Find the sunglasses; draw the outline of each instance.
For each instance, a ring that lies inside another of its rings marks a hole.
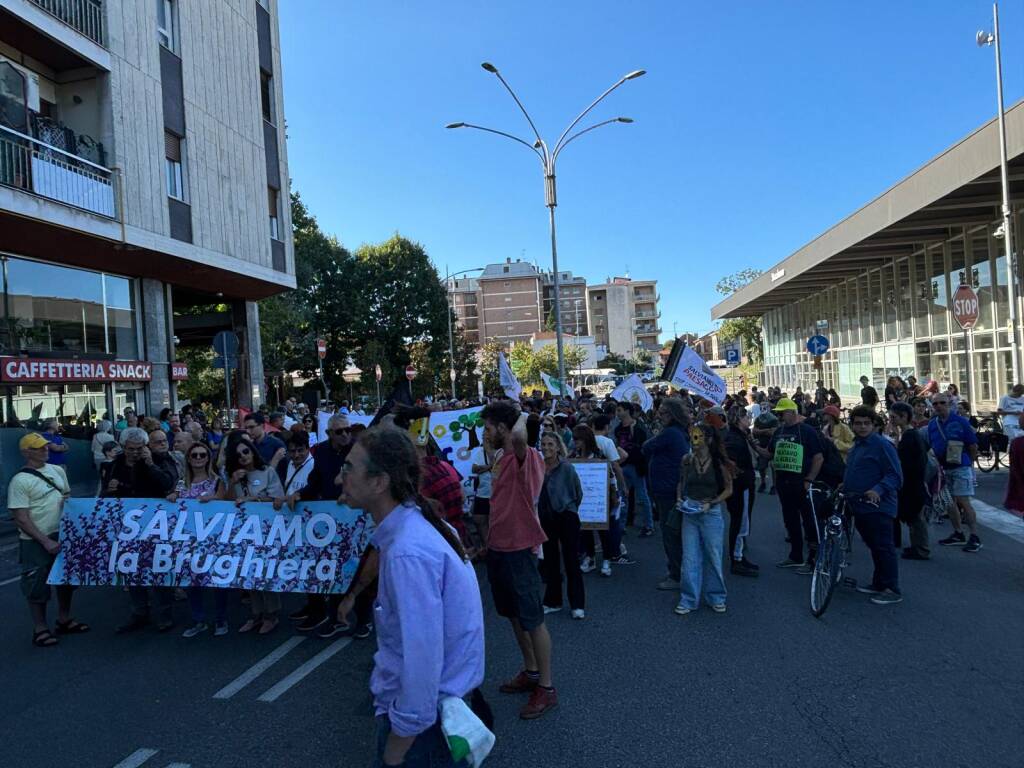
[[[210,455],[206,452],[195,452],[189,454],[189,458],[196,459],[205,459]]]
[[[339,428],[332,431],[333,434],[338,435],[350,434],[350,428]]]
[[[245,447],[241,447],[237,449],[237,454],[241,456],[242,455],[249,455],[253,452],[249,448]]]

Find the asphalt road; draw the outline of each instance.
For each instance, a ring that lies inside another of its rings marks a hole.
[[[498,744],[487,766],[663,766],[1018,767],[1022,764],[1021,714],[1024,710],[1024,522],[1018,538],[983,528],[984,549],[975,556],[939,547],[931,562],[902,562],[903,605],[878,607],[850,589],[840,591],[823,620],[813,619],[808,610],[809,579],[771,566],[787,552],[776,498],[763,495],[758,498],[750,557],[763,565],[760,579],[729,579],[728,614],[716,615],[705,608],[684,618],[671,613],[677,596],[652,589],[662,572],[661,539],[626,540],[639,565],[618,568],[611,579],[587,575],[588,617],[576,623],[565,612],[549,617],[561,707],[539,720],[525,723],[515,717],[522,698],[497,694],[498,683],[519,668],[512,634],[487,603],[487,695],[496,712]],[[128,612],[127,595],[114,589],[84,589],[76,595],[76,616],[94,625],[92,633],[64,639],[56,649],[35,649],[17,583],[0,586],[2,677],[0,767],[45,768],[61,765],[130,768],[370,765],[374,729],[367,686],[375,641],[298,639],[284,626],[268,637],[180,638],[188,614],[185,602],[176,604],[177,631],[116,636],[112,629]],[[858,541],[850,576],[870,578],[867,553]],[[996,500],[1005,478],[983,477],[981,497]],[[230,608],[235,628],[246,613],[235,597]],[[11,552],[0,549],[7,571]]]

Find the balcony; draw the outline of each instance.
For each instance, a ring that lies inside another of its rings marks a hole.
[[[650,311],[639,311],[634,314],[634,325],[638,326],[642,324],[646,324],[651,325],[650,321],[656,320],[660,318],[661,314],[660,312]]]
[[[52,16],[101,46],[105,45],[104,37],[103,11],[101,3],[96,0],[28,0],[33,4],[45,11]]]
[[[111,219],[117,218],[117,204],[112,171],[102,165],[48,143],[0,125],[0,185],[7,186]],[[49,126],[44,132],[56,140],[61,134],[76,148],[94,152],[97,160],[103,160],[102,146],[83,136],[76,136],[65,128]],[[48,124],[34,122],[36,126]]]
[[[652,291],[635,291],[633,297],[634,303],[655,302],[660,301],[660,295],[659,295]]]
[[[638,325],[635,330],[635,334],[638,336],[644,336],[660,334],[662,330],[656,323],[648,323],[646,324]]]

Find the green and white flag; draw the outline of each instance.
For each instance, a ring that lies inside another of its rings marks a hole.
[[[499,352],[498,357],[498,365],[500,384],[507,397],[514,400],[519,400],[522,391],[522,387],[508,363],[503,352]]]
[[[550,393],[559,397],[563,397],[562,388],[562,384],[559,379],[550,376],[545,373],[541,372],[541,378]],[[572,398],[576,396],[574,391],[568,383],[564,383],[564,387],[565,391],[564,396]]]

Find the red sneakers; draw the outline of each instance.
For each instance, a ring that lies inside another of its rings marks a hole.
[[[516,676],[502,684],[499,689],[501,693],[514,694],[532,692],[537,688],[538,682],[537,678],[532,678],[526,674],[525,670],[520,670]]]
[[[549,710],[557,706],[558,702],[557,692],[553,687],[548,689],[543,688],[538,685],[531,693],[528,703],[521,708],[520,713],[521,719],[528,720],[539,718]]]

